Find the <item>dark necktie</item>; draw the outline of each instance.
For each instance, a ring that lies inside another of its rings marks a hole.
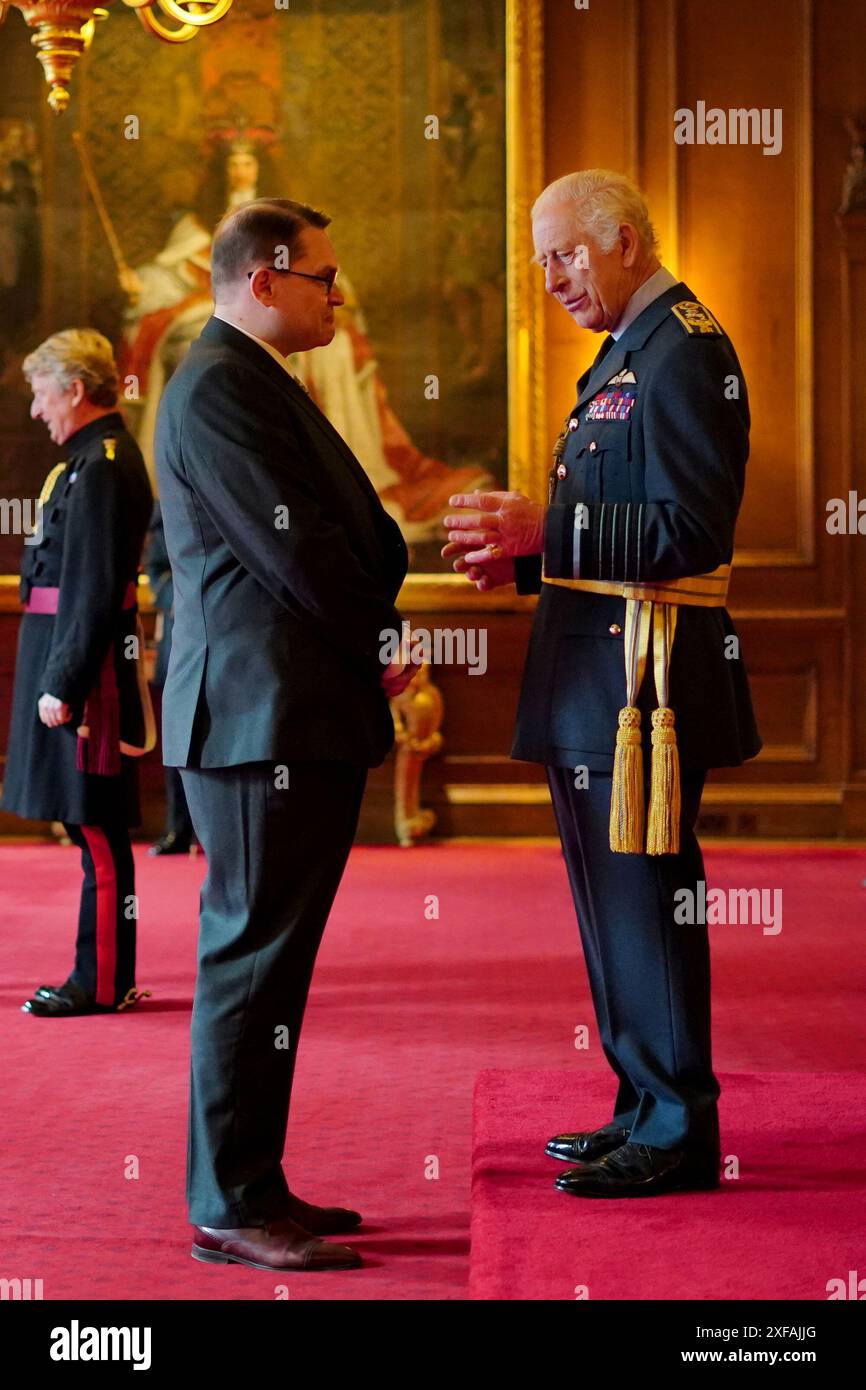
[[[609,333],[603,342],[593,365],[593,369],[602,361],[614,344],[616,340]]]

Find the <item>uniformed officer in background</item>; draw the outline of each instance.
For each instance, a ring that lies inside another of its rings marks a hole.
[[[40,986],[22,1008],[35,1016],[58,1017],[114,1012],[135,1002],[136,898],[129,828],[140,820],[135,757],[155,744],[155,730],[144,674],[136,596],[137,570],[153,500],[143,459],[117,408],[118,375],[110,342],[92,329],[71,329],[53,335],[26,357],[22,367],[33,392],[32,417],[44,421],[54,442],[65,446],[67,460],[52,470],[43,487],[39,523],[23,554],[20,595],[25,608],[20,628],[2,807],[22,817],[62,822],[71,841],[81,849],[83,874],[74,969],[63,986]]]
[[[675,921],[676,892],[695,892],[706,875],[694,828],[708,768],[739,765],[760,750],[744,663],[724,604],[748,454],[749,406],[740,364],[727,334],[689,288],[659,263],[655,232],[641,193],[624,176],[591,169],[558,180],[545,189],[532,210],[534,246],[547,288],[580,326],[607,335],[594,362],[577,384],[577,401],[556,444],[547,508],[514,492],[455,496],[446,553],[481,591],[516,580],[519,593],[540,592],[527,659],[512,756],[545,764],[582,938],[601,1042],[619,1084],[612,1119],[598,1130],[563,1133],[548,1142],[547,1154],[575,1165],[557,1177],[556,1187],[574,1195],[603,1197],[646,1195],[719,1185],[718,1085],[711,1063],[709,949],[706,925],[680,925]]]

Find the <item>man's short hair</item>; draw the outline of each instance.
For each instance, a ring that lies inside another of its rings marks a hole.
[[[552,202],[573,203],[575,226],[582,232],[595,238],[604,254],[613,250],[618,238],[619,228],[625,222],[635,227],[642,250],[649,254],[658,252],[658,241],[645,199],[635,184],[624,175],[605,169],[588,169],[565,175],[548,185],[538,197],[532,209],[533,218]]]
[[[29,384],[35,374],[46,374],[54,378],[62,389],[68,389],[76,379],[82,381],[86,399],[97,407],[111,407],[117,404],[119,385],[117,367],[112,346],[105,336],[92,328],[71,328],[52,335],[26,356],[22,364],[23,373]]]
[[[241,205],[225,214],[216,227],[211,253],[211,274],[214,297],[218,298],[221,290],[242,280],[249,271],[261,265],[271,265],[281,248],[286,248],[290,264],[300,247],[301,236],[307,227],[326,228],[332,220],[323,213],[301,203],[286,199],[262,198]]]

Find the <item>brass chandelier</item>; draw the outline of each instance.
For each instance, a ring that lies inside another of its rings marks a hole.
[[[48,102],[55,114],[63,114],[69,102],[69,83],[76,63],[92,41],[97,21],[108,19],[108,9],[94,5],[91,0],[0,0],[0,25],[4,21],[9,8],[13,6],[21,11],[27,24],[34,32],[31,39],[50,88]],[[134,10],[144,29],[169,44],[190,41],[200,28],[218,22],[231,8],[234,0],[122,0],[123,5]]]

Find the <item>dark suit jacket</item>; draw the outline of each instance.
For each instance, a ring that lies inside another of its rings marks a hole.
[[[154,598],[154,606],[161,616],[160,635],[156,643],[156,661],[152,684],[158,688],[164,687],[167,673],[173,623],[173,584],[166,545],[160,504],[157,499],[154,504],[142,561]]]
[[[363,766],[378,766],[394,741],[391,714],[380,686],[382,631],[401,629],[394,603],[407,567],[406,549],[398,526],[388,517],[359,462],[299,384],[259,345],[229,324],[212,317],[166,388],[157,418],[156,451],[161,506],[174,589],[174,630],[163,707],[163,744],[165,765],[211,768],[264,760],[340,760]]]
[[[562,462],[567,474],[555,484],[546,522],[543,563],[547,576],[574,577],[576,503],[585,504],[577,551],[581,578],[654,581],[706,573],[732,559],[736,521],[743,494],[750,419],[745,381],[734,349],[726,334],[690,334],[671,308],[695,296],[680,282],[652,302],[581,378]],[[541,584],[542,557],[527,557],[517,563],[520,592],[541,592],[529,648],[512,755],[520,759],[605,772],[612,770],[618,711],[626,702],[624,654],[625,599]],[[680,606],[670,669],[670,694],[683,766],[698,768],[738,765],[760,751],[744,660],[726,657],[725,639],[736,631],[726,609]],[[615,419],[589,419],[593,401],[615,389],[634,395],[633,403]],[[656,706],[651,658],[638,702],[647,749],[651,710]],[[617,388],[608,384],[621,371],[631,372],[637,380]],[[738,382],[738,398],[728,383]]]

